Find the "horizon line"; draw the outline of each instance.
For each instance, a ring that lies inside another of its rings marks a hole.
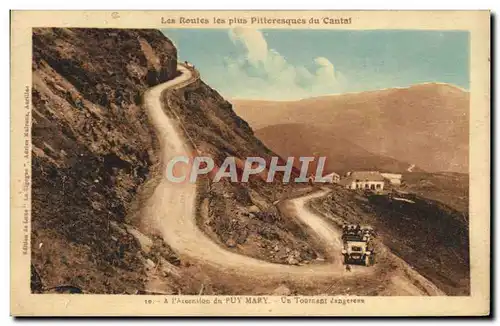
[[[305,97],[294,99],[281,99],[259,98],[252,98],[232,97],[223,95],[227,100],[232,101],[232,100],[239,101],[261,101],[284,102],[296,102],[300,101],[313,99],[318,98],[335,96],[350,95],[366,93],[383,91],[403,89],[408,89],[412,87],[424,85],[433,85],[431,84],[439,85],[443,85],[450,86],[459,90],[465,93],[470,93],[470,90],[457,85],[452,83],[442,82],[423,82],[421,83],[417,83],[406,86],[399,86],[383,88],[371,90],[359,91],[346,92],[342,93],[338,93],[326,94],[317,96]]]

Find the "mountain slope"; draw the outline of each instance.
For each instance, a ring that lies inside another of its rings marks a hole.
[[[177,51],[171,42],[158,30],[37,28],[33,30],[32,147],[32,228],[31,245],[32,292],[73,291],[131,294],[157,288],[151,281],[162,280],[164,293],[198,294],[202,286],[206,295],[234,289],[214,286],[219,274],[212,283],[205,271],[191,270],[189,263],[175,253],[162,240],[158,231],[141,222],[138,208],[155,186],[158,162],[158,141],[142,104],[142,97],[147,88],[177,77]],[[258,175],[247,184],[236,184],[227,181],[212,185],[209,192],[200,192],[198,204],[203,208],[198,221],[200,226],[218,244],[234,251],[271,261],[285,263],[292,254],[297,261],[316,258],[316,252],[306,241],[307,236],[295,222],[283,218],[273,203],[287,189],[276,182],[268,185]],[[229,103],[202,81],[197,82],[165,98],[165,115],[177,114],[197,146],[214,157],[218,164],[229,154],[239,157],[239,169],[246,156],[270,157],[275,155],[256,138],[246,122],[234,113]],[[283,256],[269,250],[277,246],[290,251]]]
[[[322,125],[312,126],[305,124],[280,124],[269,126],[256,130],[256,135],[270,148],[274,150],[283,157],[292,156],[296,158],[302,156],[326,156],[325,172],[335,172],[343,175],[346,171],[358,170],[373,170],[402,172],[407,170],[410,164],[390,158],[378,155],[369,152],[345,138],[340,137],[330,131],[330,129]],[[296,159],[297,167],[300,168],[298,160]],[[315,164],[310,165],[315,169]]]
[[[389,157],[416,165],[426,171],[445,171],[468,172],[469,93],[451,85],[431,83],[412,86],[408,88],[394,89],[313,98],[292,102],[274,102],[243,100],[233,100],[236,112],[250,123],[253,129],[259,129],[272,125],[291,123],[299,123],[311,126],[324,125],[332,134],[346,139],[370,152]]]
[[[33,292],[69,284],[89,292],[104,293],[132,293],[142,289],[142,279],[145,275],[142,261],[137,257],[141,246],[112,226],[123,225],[138,188],[148,176],[151,166],[156,159],[153,152],[155,141],[145,113],[140,106],[142,93],[150,86],[172,78],[176,75],[177,53],[172,43],[157,30],[85,29],[37,28],[33,30],[32,149],[32,236],[31,240],[33,273],[41,284],[32,284]]]

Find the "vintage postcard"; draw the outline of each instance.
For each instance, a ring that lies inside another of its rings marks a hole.
[[[490,314],[490,13],[486,11],[15,11],[11,12],[11,314],[17,316],[482,316]]]

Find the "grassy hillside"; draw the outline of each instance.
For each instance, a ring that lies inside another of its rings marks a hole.
[[[410,164],[388,157],[372,153],[366,150],[352,142],[347,138],[340,137],[330,130],[332,129],[322,125],[314,126],[298,124],[280,124],[266,127],[256,130],[257,137],[267,145],[283,157],[294,156],[298,168],[301,168],[297,157],[304,156],[326,156],[326,172],[336,172],[343,175],[346,171],[358,170],[372,170],[402,172],[407,170]],[[315,165],[311,165],[311,168],[315,170]]]
[[[322,213],[333,221],[339,222],[367,224],[373,226],[377,232],[377,236],[388,248],[449,295],[468,295],[470,291],[469,236],[468,221],[464,218],[462,213],[440,202],[421,197],[413,194],[403,195],[408,201],[402,201],[390,196],[380,195],[365,195],[361,193],[336,187],[334,191],[326,197],[314,200],[310,205],[313,209]]]
[[[404,181],[403,191],[408,191],[429,199],[439,201],[464,214],[464,217],[468,217],[469,205],[469,174],[453,173],[417,173],[407,173],[403,175]]]

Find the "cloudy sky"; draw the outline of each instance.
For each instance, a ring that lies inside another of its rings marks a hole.
[[[394,87],[402,87],[424,82],[439,82],[450,83],[465,89],[469,89],[469,66],[468,33],[459,31],[358,31],[336,30],[284,30],[238,28],[234,29],[165,29],[161,31],[173,41],[177,48],[180,60],[187,60],[195,64],[201,73],[202,79],[228,99],[232,98],[288,100],[348,92],[356,92]]]

